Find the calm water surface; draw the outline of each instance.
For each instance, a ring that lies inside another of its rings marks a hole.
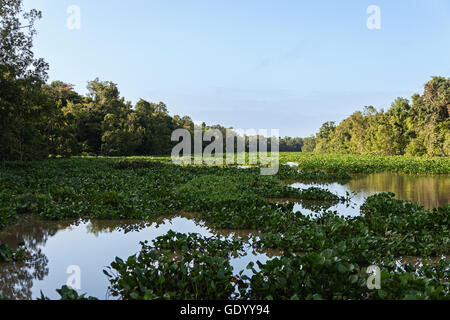
[[[349,216],[356,216],[360,214],[360,206],[364,203],[366,198],[372,195],[382,192],[392,192],[396,194],[396,198],[404,200],[410,200],[418,203],[427,209],[431,209],[445,205],[450,203],[450,175],[440,175],[426,176],[406,175],[387,173],[379,173],[375,174],[357,176],[346,183],[295,183],[291,186],[301,189],[311,187],[321,187],[341,196],[344,196],[348,193],[353,194],[350,204],[339,204],[330,206],[324,210],[337,211],[340,215]],[[303,203],[296,203],[294,207],[294,211],[299,211],[303,214],[308,214],[315,215],[318,213],[310,208],[314,203],[304,201]]]
[[[24,263],[6,263],[0,264],[0,296],[7,297],[11,299],[34,299],[40,296],[41,289],[47,297],[54,299],[60,298],[55,290],[65,284],[70,274],[66,273],[68,267],[72,265],[79,266],[81,270],[81,288],[78,292],[83,293],[103,299],[114,299],[107,294],[109,280],[102,272],[117,256],[123,259],[140,251],[140,241],[151,240],[166,233],[170,230],[186,233],[197,233],[207,236],[219,234],[230,238],[236,236],[252,236],[250,231],[240,231],[236,233],[232,231],[213,231],[205,225],[186,217],[171,217],[151,222],[133,221],[113,221],[55,222],[38,221],[30,218],[21,220],[14,226],[8,227],[0,233],[0,241],[15,248],[20,241],[24,241],[33,254],[31,261]],[[275,253],[267,252],[256,252],[248,246],[245,255],[231,258],[231,262],[236,274],[247,266],[250,261],[258,261],[264,262],[273,257]]]
[[[78,293],[85,293],[102,299],[110,298],[107,293],[109,281],[102,271],[117,257],[125,258],[138,252],[140,248],[139,242],[152,239],[165,234],[170,230],[187,233],[193,232],[208,236],[219,234],[227,237],[240,236],[258,236],[246,230],[239,231],[213,230],[203,223],[196,221],[193,216],[184,215],[158,219],[153,221],[75,221],[55,222],[39,221],[28,217],[0,232],[0,241],[15,248],[19,242],[24,241],[33,254],[31,261],[24,263],[16,263],[0,264],[0,295],[15,299],[36,299],[42,290],[46,296],[54,299],[59,297],[55,290],[65,284],[70,274],[66,273],[69,266],[75,265],[81,268],[81,289]],[[450,176],[411,176],[379,173],[366,176],[359,176],[347,183],[314,184],[296,183],[292,185],[299,188],[314,186],[326,188],[340,195],[356,192],[350,205],[342,204],[331,206],[327,210],[335,210],[344,215],[354,216],[359,214],[359,207],[368,196],[380,192],[394,192],[399,199],[416,201],[427,208],[441,206],[449,203],[450,185]],[[236,273],[245,268],[250,261],[265,261],[280,253],[266,252],[255,252],[247,247],[246,255],[232,258],[231,263]],[[316,214],[311,203],[296,203],[294,210],[304,213]]]

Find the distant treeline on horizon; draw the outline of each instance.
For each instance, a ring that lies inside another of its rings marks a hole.
[[[48,84],[41,83],[33,92],[39,99],[27,103],[30,112],[24,112],[11,108],[10,119],[5,123],[6,117],[2,117],[1,138],[1,158],[5,160],[28,160],[53,156],[100,155],[109,156],[162,155],[169,154],[176,142],[171,141],[172,132],[180,127],[186,129],[193,135],[196,126],[190,117],[170,116],[164,102],[154,103],[141,99],[134,106],[120,95],[117,85],[111,82],[102,82],[97,79],[88,83],[88,96],[83,96],[77,93],[70,84],[58,80]],[[333,122],[325,122],[315,136],[303,138],[297,137],[284,137],[279,140],[279,152],[354,153],[352,154],[449,156],[450,152],[450,78],[434,77],[425,87],[424,95],[414,94],[411,105],[407,99],[398,98],[387,111],[378,111],[372,106],[364,107],[364,111],[357,111],[337,125]],[[208,126],[202,123],[202,130],[219,129],[225,138],[227,128],[220,125]],[[27,87],[21,87],[21,81],[17,81],[16,93],[23,92]],[[249,150],[249,140],[245,139],[246,152]],[[2,94],[0,103],[4,103],[7,96]],[[29,113],[36,117],[21,117]],[[204,142],[205,147],[210,142]],[[270,149],[270,138],[268,144]]]

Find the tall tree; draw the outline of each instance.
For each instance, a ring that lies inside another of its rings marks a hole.
[[[416,94],[412,95],[412,106],[407,99],[397,98],[386,112],[378,112],[371,106],[365,107],[363,112],[356,112],[336,126],[330,122],[326,122],[320,129],[316,136],[317,144],[315,151],[323,153],[328,152],[349,152],[359,154],[399,155],[405,154],[423,156],[450,156],[450,121],[449,117],[450,101],[450,78],[434,77],[424,86],[424,91],[422,95]]]
[[[22,0],[0,0],[0,142],[0,158],[7,159],[17,159],[24,160],[46,156],[48,152],[42,130],[42,124],[54,105],[48,98],[42,88],[47,78],[48,65],[44,60],[35,58],[32,50],[33,44],[33,38],[36,34],[35,23],[37,19],[41,18],[41,12],[34,9],[24,13]]]

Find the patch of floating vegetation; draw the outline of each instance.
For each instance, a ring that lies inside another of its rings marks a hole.
[[[350,173],[373,172],[390,167],[400,172],[412,171],[411,163],[424,165],[417,173],[427,169],[434,173],[445,171],[446,161],[399,160],[373,158],[364,166],[353,163],[353,158],[305,158],[295,160],[300,166],[281,165],[276,176],[261,176],[258,166],[242,170],[235,167],[183,166],[152,159],[116,159],[104,158],[62,159],[31,162],[26,165],[6,164],[0,170],[0,227],[21,219],[18,224],[4,230],[0,239],[12,249],[22,240],[33,258],[23,262],[13,261],[2,265],[0,295],[25,299],[33,297],[41,290],[50,294],[66,280],[65,263],[75,254],[81,258],[77,263],[92,276],[83,287],[90,294],[105,298],[105,288],[110,286],[117,298],[137,299],[193,297],[197,299],[220,298],[265,299],[365,299],[448,298],[448,258],[416,266],[397,267],[396,258],[409,256],[429,258],[448,256],[450,241],[448,226],[450,208],[449,204],[428,210],[415,203],[397,199],[390,193],[367,195],[360,201],[331,187],[345,189],[350,180]],[[363,285],[366,266],[377,264],[385,272],[383,290],[370,292]],[[139,270],[146,270],[150,279],[161,282],[158,288],[147,282],[138,290],[128,287],[115,287],[123,276],[131,284],[140,279]],[[173,270],[165,268],[171,264],[170,256],[155,257],[151,252],[167,251],[181,245],[178,264]],[[333,213],[333,207],[355,203],[359,206],[359,215],[345,215],[340,207]],[[293,202],[276,203],[273,199],[292,199],[301,204],[301,211],[311,210],[310,214],[298,214]],[[110,283],[100,271],[111,261],[117,262],[111,275]],[[183,280],[179,283],[157,279],[157,274],[178,276]],[[281,182],[288,179],[303,181],[301,185],[290,186]],[[58,294],[80,298],[69,290],[61,288]],[[132,267],[130,275],[122,272],[129,262]],[[236,243],[243,244],[238,250],[228,250]],[[202,282],[202,292],[191,290]],[[35,220],[30,225],[23,221],[30,216]],[[189,289],[173,291],[180,285]],[[62,247],[61,243],[69,243],[72,248]],[[129,261],[115,257],[134,257]],[[199,260],[198,269],[190,265]],[[431,170],[430,163],[435,163],[437,168]],[[226,237],[216,238],[221,231]],[[329,180],[340,181],[324,185]],[[316,185],[304,182],[312,180]],[[135,253],[143,253],[140,259]]]

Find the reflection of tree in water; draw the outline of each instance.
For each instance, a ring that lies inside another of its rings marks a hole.
[[[163,225],[170,223],[173,219],[178,218],[182,218],[193,221],[196,225],[204,227],[209,228],[204,221],[200,219],[196,213],[188,213],[179,213],[161,216],[153,219],[141,220],[90,220],[90,224],[87,225],[87,231],[95,235],[102,233],[123,232],[123,233],[136,232],[152,227],[154,228],[158,228]]]
[[[0,296],[20,300],[32,300],[32,294],[31,290],[34,280],[43,280],[48,274],[49,270],[47,266],[48,262],[47,258],[40,249],[38,249],[32,253],[30,258],[25,262],[4,263],[0,264]]]
[[[32,289],[34,280],[42,280],[49,274],[48,263],[48,259],[43,253],[41,249],[46,243],[48,239],[56,234],[60,230],[75,224],[72,222],[53,222],[41,221],[28,217],[23,217],[14,225],[7,228],[1,232],[0,241],[7,244],[12,248],[17,248],[19,243],[24,242],[27,251],[29,255],[28,259],[24,262],[0,263],[0,296],[20,300],[31,300],[32,296],[31,287]]]
[[[91,220],[89,224],[86,227],[87,231],[95,235],[98,235],[102,233],[123,232],[123,233],[136,232],[143,230],[152,226],[156,228],[166,223],[176,216],[167,216],[163,217],[159,217],[152,220]]]
[[[348,183],[348,187],[353,191],[359,192],[368,191],[376,193],[381,192],[391,192],[395,193],[397,199],[408,200],[418,202],[426,208],[430,209],[445,205],[450,202],[450,198],[448,190],[450,189],[450,175],[429,175],[425,176],[387,173],[379,173],[375,174],[361,176],[352,180]]]

